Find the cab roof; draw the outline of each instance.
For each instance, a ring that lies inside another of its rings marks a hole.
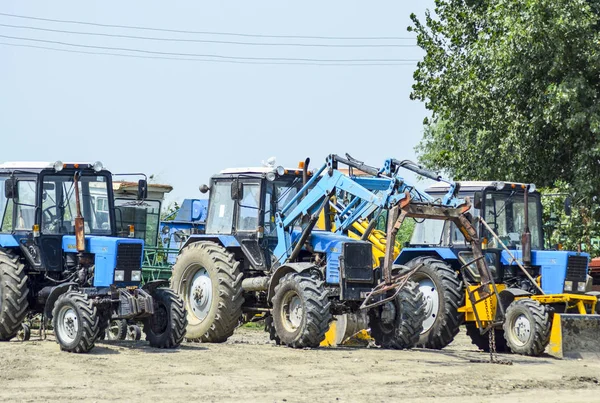
[[[53,169],[56,162],[36,161],[8,161],[0,164],[0,171],[13,171],[17,170],[38,173],[45,169]],[[77,164],[83,167],[91,167],[94,163],[86,162],[64,162],[63,165],[65,168],[69,168]]]
[[[491,187],[496,187],[498,183],[502,183],[502,181],[456,181],[460,186],[460,192],[471,192],[480,191],[486,188]],[[448,191],[450,186],[448,183],[440,182],[436,182],[430,186],[424,191],[427,193],[443,193]],[[504,182],[504,189],[509,189],[513,184],[518,187],[527,184],[515,182]]]
[[[271,172],[275,172],[276,168],[274,167],[242,167],[240,168],[228,168],[221,171],[220,170],[220,174],[265,174]],[[301,168],[284,168],[286,171],[293,172]]]

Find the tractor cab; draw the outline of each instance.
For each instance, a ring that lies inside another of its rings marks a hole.
[[[467,181],[460,183],[460,198],[470,197],[473,202],[471,213],[474,219],[481,216],[496,236],[479,221],[477,228],[481,240],[486,249],[486,259],[497,282],[526,289],[531,292],[535,292],[536,288],[527,278],[522,277],[510,254],[527,266],[533,277],[538,279],[544,292],[553,294],[564,293],[577,293],[582,294],[588,291],[587,278],[587,254],[564,251],[544,250],[541,195],[536,190],[534,185],[504,182]],[[416,224],[410,244],[410,248],[402,254],[406,257],[398,257],[401,261],[409,256],[411,248],[429,248],[459,257],[456,263],[457,268],[473,259],[462,235],[452,223],[425,220]],[[441,197],[448,191],[448,184],[438,183],[425,190],[433,197]],[[469,266],[467,272],[474,281],[478,281],[476,270]],[[503,245],[511,252],[504,250]]]
[[[245,256],[250,257],[245,260],[246,268],[257,270],[268,270],[271,264],[271,256],[267,256],[277,242],[277,235],[275,221],[275,214],[291,201],[303,186],[303,175],[311,176],[311,172],[304,173],[302,168],[287,169],[282,167],[259,167],[255,168],[236,168],[224,170],[211,178],[210,187],[202,187],[205,192],[210,190],[210,195],[205,230],[205,234],[215,236],[223,245],[240,246]]]

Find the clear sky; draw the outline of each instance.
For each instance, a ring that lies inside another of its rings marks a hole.
[[[275,155],[279,165],[295,166],[299,160],[311,156],[313,168],[321,164],[328,153],[348,154],[375,165],[392,156],[402,159],[415,159],[414,148],[422,136],[422,122],[427,113],[422,103],[409,100],[414,65],[368,66],[257,65],[145,59],[69,53],[0,45],[0,161],[19,160],[101,160],[112,172],[141,171],[157,176],[157,182],[174,185],[170,200],[201,196],[197,188],[216,172],[227,167],[260,165],[261,161]],[[239,1],[57,0],[5,0],[0,3],[0,12],[46,18],[183,30],[258,34],[354,37],[413,37],[406,30],[411,12],[421,15],[434,4],[432,0],[414,1],[383,0],[375,2],[342,0],[332,1]],[[0,35],[101,46],[134,48],[165,52],[231,55],[235,56],[334,59],[419,59],[423,53],[416,47],[375,48],[291,47],[148,41],[110,37],[95,37],[0,26]],[[97,27],[21,19],[0,16],[0,24],[78,31],[174,38],[194,38],[272,42],[276,39],[206,36]],[[295,43],[364,44],[370,41],[330,41],[296,38]],[[77,49],[72,47],[0,38],[0,42]],[[414,44],[414,40],[372,42]]]

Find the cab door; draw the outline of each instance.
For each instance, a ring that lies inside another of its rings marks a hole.
[[[256,270],[267,270],[265,250],[263,246],[263,234],[262,211],[264,211],[263,192],[261,185],[261,181],[256,179],[240,179],[237,186],[236,215],[235,235],[241,247],[251,266]]]

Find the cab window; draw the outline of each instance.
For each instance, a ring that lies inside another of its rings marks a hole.
[[[0,232],[11,232],[13,229],[13,211],[14,207],[12,199],[7,199],[4,192],[5,190],[4,183],[7,178],[0,178]]]
[[[206,233],[211,234],[231,234],[233,225],[234,207],[234,200],[231,199],[231,182],[226,181],[224,182],[216,182],[212,185],[209,210],[206,226]]]
[[[32,230],[35,220],[35,198],[36,194],[35,187],[36,181],[17,181],[18,193],[18,199],[16,203],[16,215],[15,230]]]
[[[260,188],[259,184],[255,183],[251,184],[245,182],[242,186],[242,198],[239,202],[238,209],[238,224],[237,231],[256,231],[258,227]]]

